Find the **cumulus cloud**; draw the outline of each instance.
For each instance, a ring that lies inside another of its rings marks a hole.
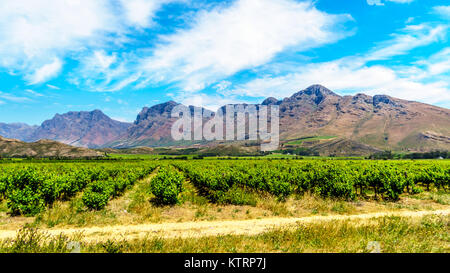
[[[150,82],[164,81],[169,82],[177,82],[184,91],[198,91],[213,83],[218,81],[241,70],[259,66],[264,64],[274,58],[278,53],[287,50],[301,51],[333,42],[344,37],[348,34],[334,28],[339,24],[352,19],[349,15],[331,15],[317,10],[311,2],[300,2],[289,0],[272,1],[268,0],[239,0],[226,7],[222,6],[208,11],[199,12],[194,21],[189,28],[181,30],[173,34],[160,37],[163,42],[156,47],[153,54],[142,62],[141,69],[146,73],[145,78],[151,78]]]
[[[116,26],[116,21],[108,7],[106,0],[79,1],[71,0],[46,0],[38,1],[16,0],[3,0],[0,6],[0,65],[11,71],[18,71],[30,75],[31,83],[36,83],[45,80],[45,76],[50,75],[49,72],[56,71],[61,61],[54,61],[68,51],[81,49],[87,45],[90,38],[95,36],[99,42],[102,38],[95,35],[102,31],[112,31]],[[52,61],[53,67],[47,66]]]
[[[123,0],[119,0],[124,10],[125,17],[129,24],[136,27],[140,28],[144,28],[149,27],[154,23],[153,20],[157,11],[160,10],[163,5],[168,3],[175,2],[179,2],[183,0]]]
[[[173,96],[177,101],[211,107],[243,101],[238,98],[242,94],[252,98],[268,96],[287,96],[298,89],[314,83],[322,83],[338,91],[381,92],[409,99],[423,100],[429,102],[448,99],[449,66],[450,52],[447,48],[425,60],[408,65],[392,67],[373,65],[373,61],[389,60],[395,56],[408,54],[412,49],[445,40],[449,25],[409,24],[401,32],[392,35],[392,39],[378,44],[364,54],[321,63],[290,66],[288,62],[275,63],[280,54],[298,53],[338,41],[352,34],[342,24],[354,20],[347,14],[334,15],[318,10],[313,1],[279,0],[237,0],[211,4],[201,10],[193,9],[182,27],[167,34],[160,35],[147,44],[140,42],[135,48],[131,37],[137,34],[158,35],[147,30],[155,25],[158,13],[166,4],[190,0],[44,0],[38,1],[16,0],[2,0],[0,7],[0,68],[2,72],[22,75],[29,84],[42,84],[58,76],[70,60],[76,60],[80,64],[68,74],[69,82],[90,91],[118,91],[127,88],[141,88],[168,84],[174,90],[182,90]],[[252,69],[261,72],[261,77],[242,84],[236,84],[229,78],[239,72]],[[367,0],[368,5],[383,5],[388,2],[410,3],[414,0]],[[433,12],[450,19],[450,6],[435,6]],[[217,95],[208,95],[198,92],[208,87],[216,91]],[[3,93],[2,101],[13,101],[11,95]],[[427,94],[421,93],[422,89],[430,90]],[[51,84],[48,88],[57,89]]]
[[[176,2],[184,2],[188,0],[93,0],[89,1],[69,0],[43,0],[38,2],[23,0],[3,0],[0,9],[0,69],[15,75],[23,75],[30,85],[43,83],[59,75],[67,58],[81,62],[79,66],[68,74],[69,82],[92,91],[116,91],[131,85],[137,88],[147,87],[156,84],[176,83],[183,91],[198,91],[239,71],[263,65],[271,60],[278,54],[287,50],[292,50],[297,52],[337,41],[349,34],[336,27],[352,19],[350,15],[331,15],[317,10],[311,1],[301,2],[293,0],[272,1],[268,0],[237,0],[232,2],[209,5],[205,10],[198,10],[185,27],[171,34],[158,36],[156,47],[149,46],[127,53],[111,53],[111,49],[132,41],[127,35],[135,35],[134,31],[152,27],[157,13],[166,4]]]
[[[87,1],[71,0],[42,0],[38,1],[18,0],[2,0],[0,7],[0,67],[12,74],[28,75],[27,77],[32,84],[42,82],[49,79],[56,74],[59,63],[53,62],[56,59],[63,59],[67,57],[72,57],[76,53],[86,54],[85,52],[118,44],[128,41],[127,35],[132,27],[149,27],[156,12],[165,4],[176,0],[156,0],[152,1],[138,0],[121,1],[122,5],[117,5],[117,0],[91,0]],[[52,67],[46,66],[52,61]]]

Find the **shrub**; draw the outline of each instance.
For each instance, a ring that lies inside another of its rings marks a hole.
[[[109,181],[98,181],[91,184],[86,190],[83,195],[82,200],[85,206],[90,209],[99,210],[104,208],[107,204],[114,190],[112,183]]]
[[[184,175],[172,167],[162,167],[159,171],[156,177],[153,178],[150,185],[150,190],[155,196],[158,203],[166,205],[171,205],[175,204],[179,202],[178,195],[183,191],[182,183],[184,179]]]

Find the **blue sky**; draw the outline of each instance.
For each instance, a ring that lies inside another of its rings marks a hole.
[[[23,122],[36,125],[60,112],[100,109],[112,118],[132,122],[141,108],[171,100],[214,109],[228,103],[244,102],[255,103],[271,96],[281,99],[312,84],[322,84],[342,95],[360,93],[389,95],[405,99],[419,101],[450,108],[450,6],[447,0],[319,0],[312,1],[288,0],[228,0],[224,1],[188,0],[0,0],[0,122]]]

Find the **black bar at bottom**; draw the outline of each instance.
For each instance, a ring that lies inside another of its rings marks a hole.
[[[120,271],[127,273],[139,270],[139,272],[185,272],[304,272],[312,269],[322,271],[328,269],[333,270],[342,269],[346,271],[358,271],[370,269],[391,270],[398,268],[404,272],[409,269],[415,269],[418,264],[426,264],[428,269],[445,267],[449,254],[0,254],[0,262],[5,266],[10,263],[15,269],[21,272],[35,271],[41,269],[45,271],[54,270],[60,272],[68,269],[82,272],[95,270],[100,273],[109,270]]]

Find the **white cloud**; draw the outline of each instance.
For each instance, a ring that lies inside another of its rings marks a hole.
[[[104,91],[106,91],[113,92],[122,90],[124,88],[129,85],[138,81],[141,76],[141,73],[139,72],[134,74],[122,80],[111,86],[104,89]]]
[[[403,3],[410,3],[414,1],[415,0],[387,0],[385,1],[399,3],[405,4]]]
[[[450,19],[450,6],[435,6],[434,8],[433,6],[433,11],[438,14],[445,18]]]
[[[131,123],[134,121],[132,120],[130,120],[126,118],[122,117],[111,117],[111,119],[122,122]]]
[[[126,19],[130,25],[135,26],[139,28],[145,28],[150,26],[154,23],[153,19],[156,13],[163,5],[168,3],[182,0],[119,0],[124,9]]]
[[[36,71],[55,59],[67,53],[67,51],[81,50],[91,43],[101,43],[104,37],[98,34],[104,31],[111,31],[118,28],[114,16],[107,6],[108,0],[92,0],[88,1],[66,0],[44,0],[38,1],[16,0],[3,0],[0,6],[0,65],[12,71],[18,71],[27,74],[38,73]]]
[[[412,23],[415,19],[415,17],[408,17],[408,19],[404,22],[407,24]]]
[[[450,90],[447,82],[441,81],[437,81],[430,83],[423,83],[407,78],[399,77],[394,70],[383,66],[355,66],[349,65],[342,61],[336,61],[325,63],[309,65],[296,72],[284,76],[271,78],[271,77],[262,78],[251,81],[236,89],[233,93],[248,96],[267,97],[277,93],[277,97],[285,96],[289,96],[300,89],[313,84],[321,84],[335,91],[357,93],[362,92],[370,95],[381,94],[385,94],[409,100],[416,100],[431,103],[435,103],[450,100]]]
[[[384,2],[391,2],[404,4],[406,3],[410,3],[414,1],[415,0],[367,0],[367,4],[372,5],[383,6],[384,4]]]
[[[92,50],[119,45],[129,40],[127,36],[133,27],[148,27],[158,9],[164,4],[176,0],[157,0],[149,1],[141,0],[123,1],[122,5],[117,5],[117,0],[91,0],[87,1],[75,0],[42,0],[38,1],[20,0],[2,0],[0,6],[0,67],[6,68],[9,73],[14,74],[28,75],[32,83],[40,83],[50,78],[50,74],[42,70],[51,69],[47,65],[56,59],[73,58],[80,54],[85,55]],[[58,64],[54,63],[53,72]],[[105,59],[105,65],[111,60]]]
[[[213,87],[217,90],[220,91],[222,91],[228,89],[232,84],[232,82],[228,81],[222,81],[218,83]]]
[[[98,80],[104,80],[106,85],[111,81],[115,77],[124,72],[124,70],[120,63],[118,64],[117,58],[117,54],[113,53],[109,55],[103,50],[98,50],[89,55],[83,56],[79,59],[80,66],[75,72],[76,77],[81,78],[90,78]]]
[[[191,27],[166,36],[162,36],[163,43],[156,48],[153,55],[142,62],[142,69],[147,72],[146,78],[151,78],[150,82],[178,82],[181,88],[186,91],[198,91],[211,84],[241,70],[262,65],[268,62],[279,53],[289,49],[300,51],[334,42],[348,34],[334,28],[339,24],[352,19],[349,15],[330,15],[318,10],[309,2],[298,2],[291,0],[272,1],[268,0],[239,0],[226,7],[222,6],[211,10],[199,12]]]
[[[192,105],[205,108],[212,111],[216,111],[221,107],[228,104],[232,104],[243,103],[248,102],[248,100],[239,99],[234,96],[224,96],[220,94],[215,94],[197,93],[193,94],[188,92],[189,93],[180,93],[173,96],[174,100],[181,103],[185,105]]]
[[[46,84],[47,87],[55,90],[59,90],[62,89],[57,86],[52,85],[48,84]]]
[[[69,81],[74,84],[91,91],[117,91],[131,83],[136,81],[137,79],[130,81],[134,77],[133,72],[134,69],[129,65],[136,57],[130,54],[119,55],[115,53],[108,54],[103,50],[97,50],[86,55],[79,57],[79,67],[74,70],[69,76]]]
[[[29,102],[32,100],[26,97],[22,97],[14,95],[9,93],[5,93],[0,91],[0,98],[2,98],[2,99],[14,102],[22,103],[25,102]]]
[[[4,104],[6,103],[0,100],[0,105]]]
[[[382,44],[363,56],[357,56],[347,57],[333,61],[320,63],[313,63],[290,70],[284,75],[279,76],[268,74],[263,77],[245,83],[224,94],[230,96],[235,95],[240,96],[263,97],[274,96],[278,97],[289,96],[300,89],[313,84],[322,84],[335,91],[356,93],[361,92],[369,94],[385,94],[409,100],[416,100],[429,103],[450,102],[450,83],[441,75],[450,71],[450,49],[446,49],[430,57],[427,61],[423,61],[407,66],[392,68],[380,65],[367,65],[370,61],[387,59],[397,55],[402,55],[415,48],[437,42],[446,29],[439,26],[434,28],[422,26],[414,30],[409,29],[409,34],[396,35],[395,38]]]
[[[96,69],[100,69],[105,70],[109,68],[112,64],[116,62],[117,58],[116,54],[108,55],[106,54],[104,50],[100,50],[102,51],[94,51],[94,52],[93,56],[90,56],[88,60],[89,64],[88,65],[93,68]]]
[[[382,43],[366,55],[365,59],[366,61],[375,60],[384,60],[394,56],[406,54],[412,49],[430,44],[444,39],[448,28],[448,26],[440,25],[433,27],[426,24],[422,24],[418,25],[410,25],[403,29],[403,34],[393,34],[394,39]]]
[[[433,55],[429,58],[425,60],[418,61],[416,64],[421,67],[425,67],[422,69],[418,69],[412,73],[417,79],[421,79],[430,77],[438,75],[446,75],[450,77],[450,47],[448,47],[443,49],[439,52]]]
[[[63,65],[61,60],[57,58],[55,58],[52,63],[46,64],[34,71],[33,74],[27,76],[28,80],[29,80],[30,84],[36,84],[44,82],[52,78],[57,76],[61,70]]]
[[[382,0],[367,0],[367,4],[372,5],[384,5],[382,2]]]
[[[38,97],[42,97],[45,96],[41,94],[30,89],[27,89],[24,91],[34,96]]]

